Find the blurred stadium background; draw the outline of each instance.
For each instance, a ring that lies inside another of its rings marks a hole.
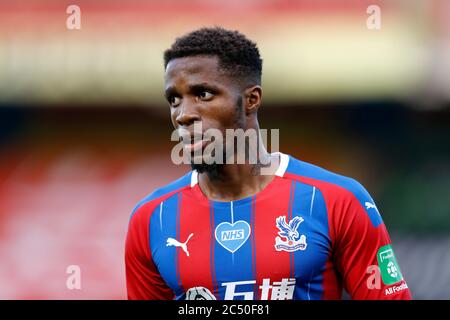
[[[154,189],[183,174],[189,168],[173,166],[170,161],[171,133],[168,109],[162,95],[163,81],[162,51],[178,36],[199,27],[217,25],[240,30],[258,43],[264,60],[264,105],[260,115],[262,128],[280,128],[281,151],[360,180],[374,197],[390,232],[401,268],[415,299],[450,299],[450,1],[433,0],[366,1],[362,0],[330,1],[277,0],[177,1],[87,1],[19,0],[0,2],[0,299],[122,299],[126,297],[123,259],[125,234],[130,213],[136,202]],[[66,289],[66,267],[79,264],[82,275],[82,290]],[[67,6],[72,4],[81,7],[81,30],[66,29]],[[369,30],[366,25],[367,7],[372,4],[381,7],[381,30]]]

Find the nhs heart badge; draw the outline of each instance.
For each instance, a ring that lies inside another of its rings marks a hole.
[[[218,225],[215,230],[215,237],[218,243],[227,250],[232,253],[236,252],[246,241],[249,238],[251,231],[249,224],[245,221],[240,220],[233,223],[223,222]]]

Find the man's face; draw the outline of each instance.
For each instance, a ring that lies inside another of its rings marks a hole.
[[[242,101],[242,91],[237,82],[227,75],[224,71],[219,69],[219,59],[214,56],[195,56],[173,59],[168,63],[165,74],[165,95],[170,105],[171,119],[175,128],[187,130],[194,139],[194,122],[201,122],[202,132],[213,128],[219,130],[225,139],[225,129],[243,128],[245,120],[245,115],[238,101]],[[210,142],[198,139],[195,144],[193,140],[185,145],[185,152],[192,153],[199,149],[203,150]],[[227,150],[224,144],[223,151]]]

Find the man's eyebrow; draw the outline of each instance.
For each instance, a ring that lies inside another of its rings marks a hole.
[[[164,94],[166,98],[167,98],[172,95],[176,94],[177,92],[175,88],[176,87],[171,86],[167,88],[166,87]]]
[[[205,90],[209,90],[215,92],[217,92],[221,90],[218,86],[204,82],[200,83],[192,84],[188,86],[189,92],[193,93],[197,93],[200,91]],[[178,92],[174,86],[170,86],[165,89],[165,93],[164,94],[166,98],[178,94]]]
[[[215,85],[203,82],[204,83],[193,84],[189,85],[189,91],[194,92],[207,89],[211,90],[216,92],[219,91],[219,87],[215,86]]]

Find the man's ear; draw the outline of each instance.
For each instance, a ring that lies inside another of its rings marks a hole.
[[[253,113],[255,113],[259,108],[261,104],[262,100],[262,90],[261,86],[257,85],[245,89],[244,93],[245,109],[246,115]]]

